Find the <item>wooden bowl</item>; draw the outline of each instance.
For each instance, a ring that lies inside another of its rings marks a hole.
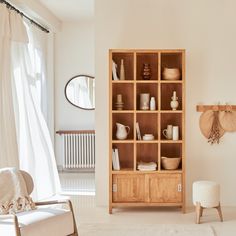
[[[180,78],[180,70],[177,68],[164,68],[163,73],[163,79],[166,80],[179,80]]]
[[[171,158],[165,157],[161,157],[161,162],[163,169],[168,170],[173,170],[178,169],[180,163],[181,157]]]

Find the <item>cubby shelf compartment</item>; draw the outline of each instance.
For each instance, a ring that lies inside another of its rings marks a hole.
[[[166,53],[161,53],[161,78],[163,81],[163,72],[164,68],[178,68],[180,71],[180,80],[182,80],[182,65],[183,67],[182,53],[180,52],[164,52]]]
[[[112,59],[117,65],[117,73],[119,78],[120,78],[120,74],[119,76],[121,62],[122,58],[124,60],[125,78],[125,79],[124,83],[129,80],[134,80],[134,53],[120,52],[114,52],[112,55]]]
[[[117,95],[120,94],[122,95],[122,100],[124,104],[123,110],[133,110],[134,108],[134,84],[132,83],[127,83],[125,86],[121,83],[114,83],[116,84],[112,84],[112,109],[115,110],[116,110],[116,106],[115,105],[117,101]]]
[[[158,80],[158,53],[154,53],[148,52],[144,53],[144,52],[141,53],[137,52],[136,57],[137,66],[136,67],[136,80],[143,80],[142,75],[143,68],[143,64],[146,63],[150,65],[151,72],[152,76],[151,76],[150,80]],[[144,80],[147,81],[149,80]]]
[[[184,114],[178,113],[162,113],[161,116],[161,140],[166,140],[166,139],[163,134],[163,130],[167,128],[167,125],[179,126],[179,140],[182,140],[182,115]]]
[[[129,169],[129,170],[134,169],[134,145],[131,143],[117,143],[112,145],[114,147],[112,148],[117,148],[118,150],[121,171]]]
[[[171,143],[173,144],[167,143],[162,143],[161,146],[161,158],[162,156],[165,157],[172,158],[177,157],[181,157],[181,160],[179,166],[177,170],[170,170],[173,171],[181,170],[182,168],[182,144],[180,143]],[[161,170],[165,170],[162,167],[161,165]]]
[[[156,103],[156,108],[158,111],[158,101],[157,103],[158,95],[158,84],[154,83],[138,83],[140,84],[136,84],[136,105],[137,105],[136,107],[137,111],[140,110],[140,94],[143,93],[148,93],[150,94],[150,98],[153,97],[155,97]]]
[[[178,101],[179,105],[177,109],[177,111],[180,110],[182,110],[182,85],[180,84],[174,83],[171,83],[167,84],[161,84],[161,110],[171,110],[171,108],[170,104],[172,100],[173,92],[176,91],[176,96],[178,97]]]
[[[152,134],[154,135],[154,139],[158,140],[158,114],[154,113],[149,113],[151,114],[145,113],[137,113],[136,116],[136,122],[140,123],[139,124],[139,125],[141,136],[143,139],[143,135],[146,134]]]
[[[117,140],[116,135],[116,129],[117,131],[116,123],[119,123],[125,125],[125,126],[129,126],[130,130],[130,131],[127,137],[126,141],[135,139],[134,138],[134,114],[132,113],[113,113],[112,116],[112,138],[113,140]],[[123,140],[118,140],[121,141]]]
[[[136,146],[137,151],[136,155],[137,163],[141,161],[146,162],[153,162],[158,163],[158,144],[152,143],[137,143]]]

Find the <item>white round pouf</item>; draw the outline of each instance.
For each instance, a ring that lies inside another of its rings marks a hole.
[[[210,208],[219,206],[220,200],[220,185],[214,182],[210,181],[197,181],[193,183],[193,203],[195,206],[198,201],[202,207],[206,208]]]

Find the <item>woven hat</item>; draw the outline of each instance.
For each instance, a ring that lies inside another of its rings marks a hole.
[[[236,131],[236,112],[234,111],[226,111],[228,110],[219,112],[219,121],[222,127],[225,131],[231,132]]]
[[[200,117],[199,123],[200,129],[203,135],[208,139],[209,139],[213,123],[214,119],[214,111],[210,110],[203,112]],[[224,135],[225,131],[221,126],[219,123],[219,136],[222,137]]]

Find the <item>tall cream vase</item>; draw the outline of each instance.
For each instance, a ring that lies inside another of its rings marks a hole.
[[[125,80],[125,72],[124,65],[124,61],[125,60],[121,59],[120,72],[120,80]]]

